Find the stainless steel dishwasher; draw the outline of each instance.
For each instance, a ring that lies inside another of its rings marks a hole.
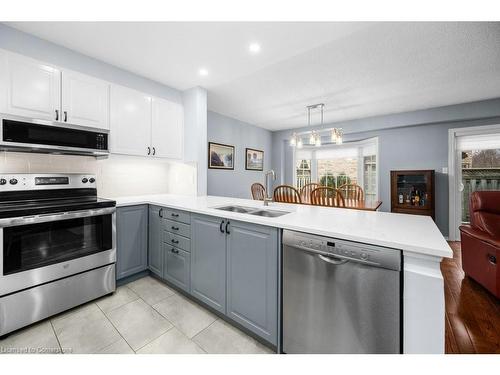
[[[397,250],[285,230],[283,230],[283,352],[288,353],[400,353],[401,331],[401,253]]]

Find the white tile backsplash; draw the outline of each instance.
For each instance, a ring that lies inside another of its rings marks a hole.
[[[115,197],[135,195],[173,193],[177,194],[196,195],[196,166],[189,164],[179,163],[158,159],[120,155],[111,155],[106,158],[98,159],[88,156],[7,152],[0,152],[0,174],[7,173],[87,173],[96,175],[98,194],[102,197]]]

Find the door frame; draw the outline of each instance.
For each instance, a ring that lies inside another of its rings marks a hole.
[[[495,125],[477,126],[473,127],[453,128],[448,130],[448,171],[449,193],[449,241],[460,241],[459,227],[461,224],[461,207],[457,207],[461,200],[459,194],[460,192],[458,188],[459,181],[458,178],[462,175],[457,169],[456,161],[457,157],[456,138],[460,136],[471,135],[479,135],[500,132],[500,124],[493,124]]]

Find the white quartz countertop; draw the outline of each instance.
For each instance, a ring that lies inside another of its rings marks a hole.
[[[119,207],[141,204],[150,204],[184,210],[191,212],[275,227],[336,238],[389,247],[409,252],[438,257],[452,257],[452,251],[431,217],[425,216],[365,211],[360,210],[277,203],[272,202],[268,207],[264,207],[263,202],[251,200],[226,197],[210,196],[197,197],[167,194],[113,198]],[[291,213],[279,217],[271,218],[219,210],[214,207],[233,205],[287,211]]]

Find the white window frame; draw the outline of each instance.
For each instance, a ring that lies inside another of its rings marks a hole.
[[[461,179],[461,163],[460,166],[460,172],[457,167],[458,153],[456,142],[457,137],[471,135],[480,135],[500,132],[500,124],[493,125],[490,125],[449,129],[448,134],[448,170],[449,192],[449,230],[448,239],[452,241],[460,241],[459,227],[461,224],[461,209],[457,206],[461,203],[460,191],[458,187]]]
[[[306,148],[311,150],[311,177],[312,181],[318,181],[316,151],[317,149],[336,148],[358,148],[358,163],[357,174],[358,184],[364,188],[364,167],[363,146],[371,145],[372,143],[375,147],[376,165],[376,200],[379,200],[379,189],[380,181],[379,176],[380,172],[379,163],[379,144],[378,137],[374,137],[358,141],[342,143],[342,145],[328,144],[320,147],[310,146],[303,146]],[[297,181],[296,154],[296,149],[294,146],[293,155],[293,185]]]

